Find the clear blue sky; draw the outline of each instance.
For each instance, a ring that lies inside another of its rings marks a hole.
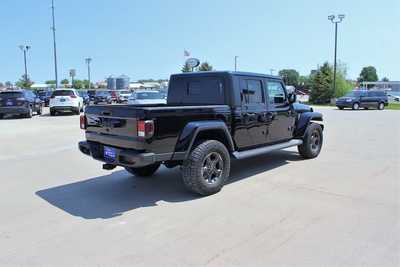
[[[326,1],[316,0],[293,1],[283,0],[203,0],[199,1],[183,0],[56,0],[58,54],[60,79],[68,77],[68,70],[74,67],[77,71],[77,78],[86,78],[85,57],[92,56],[92,80],[100,80],[111,74],[115,75],[126,74],[133,80],[143,78],[168,78],[170,73],[179,72],[183,61],[183,50],[186,49],[201,60],[208,60],[217,70],[229,70],[234,68],[234,56],[239,55],[239,70],[268,73],[270,69],[295,68],[302,74],[307,74],[325,61],[333,61],[334,27],[326,17],[330,14],[344,13],[347,17],[339,26],[338,58],[348,66],[348,78],[356,78],[363,66],[370,65],[377,66],[379,78],[386,76],[393,80],[400,80],[400,0],[371,1],[337,0]],[[38,83],[54,77],[52,52],[50,0],[1,0],[0,78],[3,83],[8,80],[15,82],[23,73],[23,56],[17,45],[26,43],[33,47],[29,52],[28,65],[30,77]]]

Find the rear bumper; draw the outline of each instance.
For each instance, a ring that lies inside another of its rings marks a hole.
[[[0,114],[25,114],[29,112],[29,109],[27,107],[23,106],[12,106],[8,107],[0,107]]]
[[[81,141],[78,146],[80,151],[84,154],[92,157],[95,159],[111,165],[127,167],[141,167],[153,164],[153,163],[166,161],[171,159],[173,153],[156,154],[154,153],[142,152],[131,149],[122,149],[114,147],[116,154],[115,160],[111,161],[104,159],[104,145],[96,142],[86,141]]]
[[[73,111],[78,110],[78,107],[72,106],[54,106],[50,107],[50,110],[57,111]]]

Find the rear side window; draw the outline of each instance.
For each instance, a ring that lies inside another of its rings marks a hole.
[[[264,103],[264,99],[262,89],[262,82],[261,80],[251,79],[243,79],[242,81],[241,79],[242,97],[242,102],[249,104],[257,104]]]
[[[53,92],[53,96],[74,96],[74,92],[70,90],[57,90]]]
[[[170,88],[168,98],[168,104],[192,104],[197,105],[218,104],[223,104],[225,99],[224,81],[222,78],[209,76],[211,77],[201,77],[197,78],[185,77],[176,77],[170,81]]]
[[[284,89],[281,83],[277,81],[268,81],[267,84],[267,88],[268,94],[269,104],[275,105],[276,104],[281,104],[285,103],[286,99],[286,97]]]

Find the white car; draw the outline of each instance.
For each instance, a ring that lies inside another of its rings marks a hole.
[[[50,115],[52,116],[56,115],[57,112],[60,112],[71,111],[78,115],[79,115],[81,111],[83,111],[84,104],[83,102],[83,98],[79,96],[78,92],[74,89],[58,89],[54,91],[53,91],[52,95],[51,95],[49,103],[50,111]]]
[[[166,104],[166,99],[162,93],[158,91],[138,91],[140,92],[135,92],[130,96],[128,100],[128,104],[138,105],[149,104]]]
[[[131,95],[132,95],[132,92],[131,91],[123,90],[121,91],[119,91],[119,103],[126,103]]]

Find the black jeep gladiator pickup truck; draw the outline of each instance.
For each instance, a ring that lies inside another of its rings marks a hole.
[[[79,143],[79,148],[81,152],[103,162],[103,168],[110,170],[120,165],[135,176],[144,177],[153,175],[162,164],[169,168],[181,166],[184,185],[190,190],[202,195],[209,195],[219,192],[229,178],[231,159],[240,159],[276,150],[297,146],[301,156],[305,158],[315,158],[320,152],[323,140],[322,114],[313,111],[310,107],[296,103],[296,94],[288,94],[280,77],[251,73],[222,71],[220,72],[204,72],[177,74],[170,76],[167,104],[149,105],[92,105],[87,107],[80,121],[81,128],[85,130],[87,140]]]

